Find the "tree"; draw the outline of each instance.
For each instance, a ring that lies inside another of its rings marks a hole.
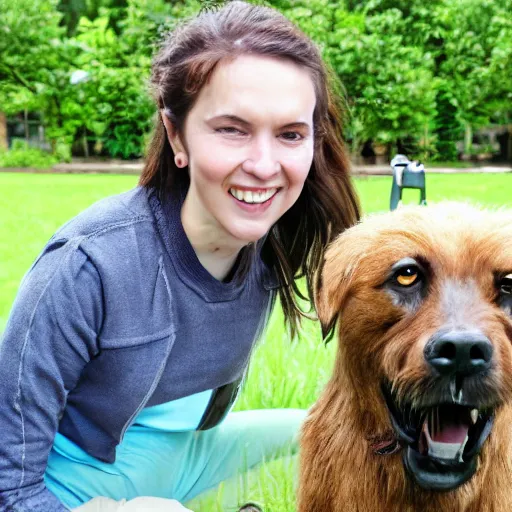
[[[21,0],[14,2],[7,0],[0,0],[0,18],[3,22],[0,26],[0,80],[4,93],[8,96],[4,100],[3,105],[4,109],[9,102],[11,94],[15,94],[19,89],[23,89],[35,96],[41,92],[41,86],[49,82],[50,75],[62,70],[65,59],[62,41],[63,30],[59,26],[61,15],[56,11],[57,0]]]
[[[10,114],[25,110],[35,110],[52,115],[45,116],[45,122],[54,146],[56,142],[55,135],[62,132],[64,120],[62,112],[62,99],[70,89],[68,70],[79,50],[64,38],[64,29],[59,26],[62,15],[57,10],[57,0],[20,0],[14,3],[7,0],[0,0],[0,18],[3,22],[0,29],[0,110]]]
[[[316,41],[324,57],[343,84],[349,113],[345,131],[355,152],[368,140],[393,145],[409,139],[418,143],[432,139],[440,157],[454,158],[455,144],[465,126],[468,146],[473,129],[493,121],[509,122],[512,102],[512,19],[509,13],[509,0],[429,0],[300,0],[252,0],[256,3],[269,3],[280,10]],[[143,140],[150,129],[154,109],[147,88],[151,59],[162,37],[180,21],[223,0],[20,0],[0,0],[0,112],[16,113],[22,110],[37,110],[43,113],[48,135],[54,140],[86,140],[104,153],[125,158],[140,156],[143,152]],[[78,70],[86,79],[74,85],[69,81]]]
[[[511,110],[512,86],[510,71],[512,64],[512,21],[510,17],[510,7],[504,0],[461,0],[455,5],[447,3],[442,13],[443,31],[443,48],[438,70],[439,75],[443,81],[443,86],[457,110],[457,116],[466,129],[465,146],[466,151],[471,151],[472,129],[487,125],[496,113],[503,113]]]
[[[171,5],[162,0],[127,0],[124,17],[117,20],[117,31],[112,27],[111,18],[112,10],[104,7],[99,9],[99,16],[92,20],[82,16],[76,30],[76,35],[72,42],[82,50],[75,62],[76,67],[87,74],[87,80],[77,85],[75,93],[66,97],[62,106],[68,122],[68,132],[85,133],[88,138],[94,140],[96,151],[105,151],[112,156],[126,158],[141,157],[144,151],[144,140],[151,128],[154,107],[147,86],[152,56],[165,33],[176,24],[177,20],[197,12],[200,7],[199,2],[192,0]]]
[[[402,138],[423,136],[426,128],[435,111],[435,81],[432,74],[433,60],[431,55],[423,51],[421,47],[412,46],[399,28],[403,20],[402,13],[395,9],[368,17],[361,13],[339,13],[335,31],[331,36],[329,56],[331,62],[346,88],[351,110],[351,119],[350,132],[353,150],[357,151],[363,141],[370,139],[383,144],[395,143]]]

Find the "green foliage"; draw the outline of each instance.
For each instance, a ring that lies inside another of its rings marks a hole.
[[[200,7],[199,2],[193,1],[181,2],[171,5],[162,0],[128,0],[122,9],[123,17],[118,16],[120,7],[116,10],[100,7],[94,21],[82,16],[75,30],[76,35],[71,41],[82,50],[75,60],[75,70],[87,72],[87,79],[75,85],[72,93],[63,99],[62,112],[66,115],[61,132],[54,135],[75,137],[85,133],[87,140],[94,143],[95,150],[116,157],[128,159],[143,156],[145,136],[150,132],[155,108],[147,88],[151,59],[161,39],[169,29],[173,28],[178,20],[196,13]],[[112,14],[116,15],[115,31],[112,22]]]
[[[21,140],[15,140],[10,150],[4,151],[0,150],[0,167],[15,168],[22,168],[45,169],[50,168],[58,162],[56,156],[47,153],[39,149],[29,147],[25,141]]]
[[[7,0],[0,0],[0,18],[2,22],[0,26],[0,78],[4,81],[10,81],[26,86],[29,90],[33,90],[36,83],[42,80],[47,72],[60,67],[58,60],[58,51],[63,33],[59,27],[60,15],[57,11],[57,0],[21,0],[14,2]]]
[[[458,151],[455,143],[463,137],[462,128],[458,119],[456,104],[449,92],[439,88],[436,99],[437,107],[437,111],[434,120],[436,135],[434,158],[438,160],[456,161],[458,158]]]
[[[68,121],[69,131],[85,130],[89,138],[95,142],[97,148],[105,147],[112,156],[126,158],[142,156],[142,136],[149,128],[149,123],[153,110],[152,104],[145,89],[145,78],[149,71],[149,58],[143,55],[125,53],[114,31],[108,27],[108,17],[101,17],[91,22],[83,18],[80,23],[76,40],[83,50],[77,62],[77,68],[87,73],[87,78],[84,82],[76,84],[73,96],[62,105]]]
[[[7,112],[13,112],[12,105],[34,108],[44,108],[46,98],[41,95],[44,85],[52,80],[54,74],[63,69],[64,46],[62,29],[58,26],[61,16],[57,11],[57,0],[21,0],[14,2],[7,0],[0,0],[0,77],[0,109]]]
[[[173,9],[162,0],[128,1],[125,11],[126,19],[119,23],[120,34],[116,34],[110,23],[114,10],[99,6],[98,15],[93,21],[82,16],[74,29],[75,37],[66,38],[59,23],[62,16],[56,9],[57,0],[23,0],[15,5],[0,0],[0,18],[8,23],[0,28],[10,37],[0,42],[0,110],[13,114],[24,108],[43,111],[47,134],[54,148],[70,145],[74,140],[83,137],[99,151],[103,150],[112,156],[127,158],[142,156],[144,134],[149,131],[154,108],[146,87],[150,64],[150,56],[154,50],[153,42],[162,31],[158,27],[168,26]],[[85,81],[75,84],[70,83],[72,73],[78,70],[87,73]]]
[[[498,110],[505,108],[510,109],[510,100],[512,96],[512,88],[509,73],[512,62],[512,22],[510,16],[510,3],[492,0],[462,0],[456,4],[449,4],[443,12],[445,30],[443,36],[444,42],[443,59],[439,66],[439,74],[444,80],[446,90],[449,90],[456,104],[460,119],[476,127],[488,124],[493,114]]]
[[[422,0],[251,0],[255,3],[267,3],[279,9],[316,41],[324,57],[343,84],[350,117],[344,129],[355,152],[368,140],[390,146],[400,143],[435,158],[451,159],[456,156],[455,142],[461,139],[462,127],[477,128],[494,120],[504,124],[510,122],[512,99],[512,23],[509,0],[432,0],[427,3]],[[165,34],[183,20],[206,8],[221,4],[223,0],[52,0],[0,0],[0,111],[13,114],[26,110],[42,112],[47,135],[55,148],[78,141],[96,153],[130,159],[143,155],[144,141],[151,129],[154,106],[147,89],[151,58]],[[87,72],[87,79],[72,85],[70,79],[75,71]]]
[[[343,26],[343,19],[339,20],[337,30],[332,36],[331,62],[346,88],[352,111],[352,121],[350,129],[354,150],[358,146],[356,142],[371,139],[379,143],[390,143],[406,136],[419,136],[423,133],[425,125],[435,112],[435,80],[432,72],[433,60],[431,55],[414,46],[409,46],[403,34],[393,33],[402,16],[399,10],[390,10],[366,19],[364,25],[354,23],[354,16],[348,16],[348,26]]]
[[[57,160],[59,162],[71,162],[72,158],[71,149],[71,145],[62,140],[60,140],[55,142],[54,148],[53,155]]]

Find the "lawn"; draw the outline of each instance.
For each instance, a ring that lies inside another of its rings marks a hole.
[[[3,328],[21,278],[46,241],[61,224],[96,200],[128,189],[135,185],[137,180],[136,176],[19,174],[0,173],[0,260],[0,333]],[[299,341],[290,342],[284,329],[281,313],[277,308],[273,315],[265,337],[255,353],[246,385],[237,405],[237,409],[245,409],[293,407],[306,408],[314,401],[329,374],[335,346],[333,342],[326,348],[320,341],[319,327],[311,321],[304,325],[304,333]],[[196,501],[191,508],[197,512],[226,511],[226,502],[249,499],[265,502],[267,512],[290,512],[294,511],[293,472],[293,458],[286,458],[262,465],[248,480],[242,479],[231,487],[225,486],[201,502]],[[470,201],[492,206],[510,205],[510,191],[512,187],[512,174],[461,174],[451,175],[429,174],[427,180],[427,200],[432,202],[446,199]],[[388,210],[391,177],[369,177],[355,180],[365,213]],[[403,202],[417,202],[417,194],[408,190]]]

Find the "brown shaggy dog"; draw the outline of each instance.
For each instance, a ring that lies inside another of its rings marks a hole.
[[[328,249],[317,298],[317,309],[324,331],[337,325],[338,350],[333,375],[321,397],[313,407],[302,431],[299,512],[512,512],[512,213],[482,211],[459,203],[430,207],[403,208],[387,214],[377,215],[346,231]]]

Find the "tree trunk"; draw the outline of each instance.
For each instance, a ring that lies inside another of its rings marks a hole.
[[[24,121],[25,137],[27,145],[29,144],[30,135],[29,130],[28,116],[28,112],[26,108],[24,111]]]
[[[465,126],[464,147],[464,152],[468,155],[470,155],[472,147],[472,126],[468,123],[466,123]]]
[[[508,140],[506,154],[506,158],[511,161],[512,161],[512,124],[509,124],[508,127]]]
[[[7,120],[6,115],[2,112],[0,112],[0,150],[7,150],[8,146],[7,133]]]
[[[87,158],[89,158],[89,153],[87,137],[87,133],[85,127],[84,129],[82,139],[83,148],[84,152],[84,156]]]

